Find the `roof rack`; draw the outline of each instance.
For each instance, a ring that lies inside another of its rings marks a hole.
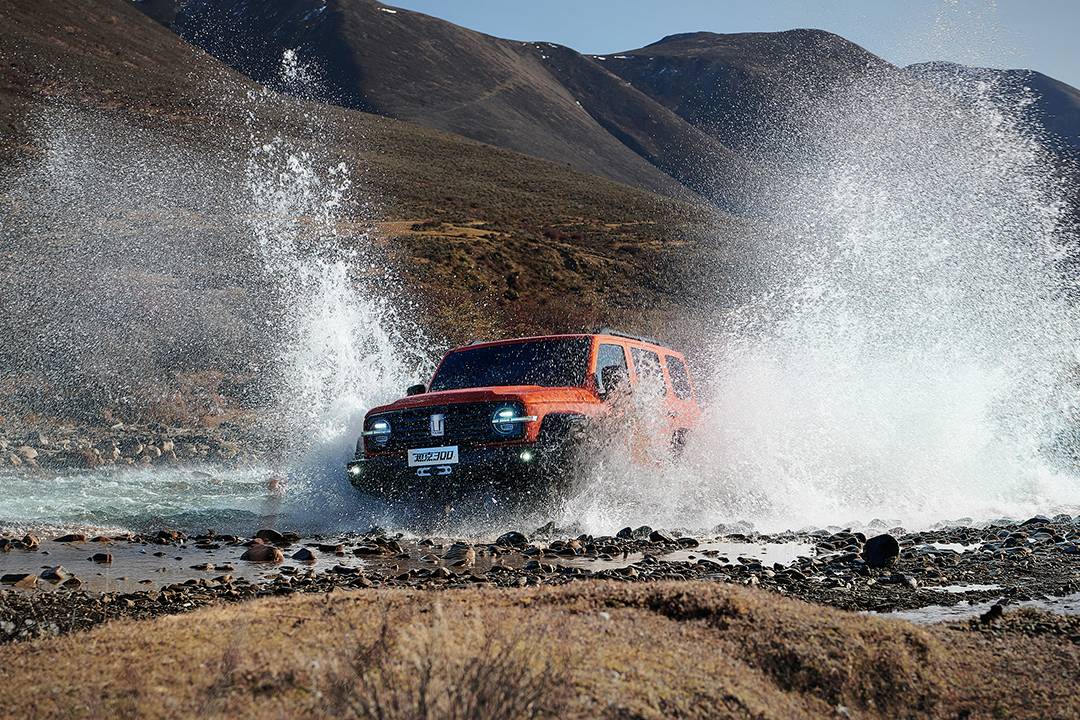
[[[600,326],[594,332],[594,334],[603,335],[607,335],[635,340],[641,342],[654,345],[662,346],[662,343],[655,338],[627,333],[607,326]]]

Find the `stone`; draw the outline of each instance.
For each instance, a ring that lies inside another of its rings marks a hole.
[[[60,543],[77,543],[86,542],[87,539],[85,534],[77,533],[71,533],[55,538],[54,541]]]
[[[267,543],[277,544],[283,542],[285,539],[284,535],[272,529],[261,529],[255,533],[255,537]]]
[[[38,538],[32,533],[27,533],[22,539],[21,541],[25,549],[34,549],[38,548],[40,543]]]
[[[112,564],[113,556],[109,553],[102,552],[94,554],[90,559],[94,562],[101,564]]]
[[[245,561],[258,562],[280,563],[284,561],[284,556],[280,549],[272,545],[264,544],[253,544],[242,554],[240,559]]]
[[[495,545],[502,547],[509,547],[514,548],[519,547],[523,547],[529,543],[528,539],[523,533],[516,531],[508,531],[495,540]]]
[[[475,562],[475,550],[471,545],[461,542],[452,544],[444,554],[443,559],[448,563],[456,567],[471,567]]]
[[[360,572],[359,568],[337,564],[330,571],[335,574],[346,575],[354,575]]]
[[[319,551],[327,554],[344,555],[344,544],[320,544],[316,547]]]
[[[648,537],[649,541],[655,543],[674,544],[676,540],[672,536],[660,530],[653,530]]]
[[[0,576],[0,583],[12,585],[17,588],[26,589],[36,587],[38,576],[26,573],[10,573]]]
[[[40,574],[40,579],[54,583],[58,583],[63,581],[68,578],[66,570],[61,566],[57,566],[44,569]]]
[[[35,460],[39,454],[37,450],[27,445],[16,447],[16,452],[21,459],[25,461]]]
[[[10,465],[17,467],[22,465],[23,463],[22,459],[16,454],[10,454],[8,458]]]
[[[629,540],[633,539],[633,529],[630,527],[625,527],[616,533],[616,538],[625,540]]]
[[[305,547],[300,549],[290,557],[290,558],[301,562],[312,563],[316,562],[317,558],[315,554],[310,549]]]
[[[874,568],[883,568],[893,563],[900,556],[900,547],[896,538],[889,534],[881,534],[868,539],[862,549],[862,557],[868,566]]]

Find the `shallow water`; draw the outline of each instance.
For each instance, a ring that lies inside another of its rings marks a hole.
[[[926,624],[969,619],[981,615],[989,610],[997,601],[990,601],[973,604],[961,603],[951,606],[933,605],[911,610],[882,613],[882,617]],[[1080,615],[1080,593],[1043,600],[1034,600],[1011,603],[1007,606],[1007,610],[1022,607],[1034,608],[1062,615]]]

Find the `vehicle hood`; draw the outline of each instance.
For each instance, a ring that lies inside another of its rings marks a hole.
[[[589,390],[579,387],[554,388],[528,385],[530,386],[509,386],[485,388],[473,388],[432,392],[401,398],[392,403],[376,407],[368,411],[368,415],[385,412],[461,403],[516,401],[531,405],[570,400],[584,400],[590,396]]]

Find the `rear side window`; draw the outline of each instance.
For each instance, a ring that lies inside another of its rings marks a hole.
[[[631,348],[631,354],[638,377],[638,384],[647,391],[653,390],[659,395],[665,395],[664,381],[659,356],[654,352],[638,348]]]
[[[685,363],[677,357],[667,355],[665,359],[667,366],[669,375],[675,396],[679,399],[685,400],[691,397],[692,391],[688,372]]]
[[[625,353],[623,347],[619,345],[609,344],[600,344],[598,351],[596,366],[596,376],[599,390],[602,394],[612,390],[603,386],[603,369],[609,367],[617,367],[622,369],[625,376],[627,373],[627,365]]]

